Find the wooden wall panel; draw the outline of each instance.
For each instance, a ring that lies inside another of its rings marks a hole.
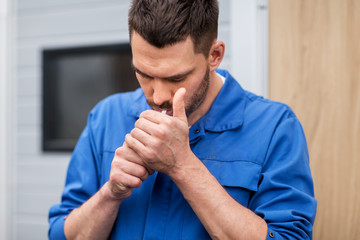
[[[291,106],[299,118],[303,125],[308,141],[312,171],[315,183],[315,193],[318,200],[318,208],[313,237],[316,240],[359,239],[360,231],[360,85],[360,1],[356,0],[269,0],[270,25],[269,30],[270,38],[269,51],[269,94],[270,98],[284,102]]]

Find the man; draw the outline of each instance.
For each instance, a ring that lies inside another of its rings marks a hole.
[[[133,66],[141,88],[134,92],[114,95],[100,102],[90,113],[87,126],[81,136],[71,159],[61,203],[52,207],[49,216],[50,226],[49,239],[115,239],[311,239],[316,207],[305,139],[301,126],[293,112],[285,105],[269,101],[243,90],[227,71],[217,69],[223,59],[225,46],[223,42],[217,40],[218,4],[216,0],[134,0],[129,13],[129,27],[133,58]]]

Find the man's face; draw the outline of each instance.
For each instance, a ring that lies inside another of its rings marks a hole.
[[[133,57],[133,66],[135,70],[137,78],[150,106],[157,111],[161,111],[166,110],[167,115],[172,115],[172,103],[175,92],[183,86],[187,91],[185,99],[186,113],[189,116],[200,107],[206,96],[210,80],[208,63],[203,54],[195,54],[192,41],[189,36],[185,41],[159,49],[151,45],[135,32],[133,32],[131,41]]]

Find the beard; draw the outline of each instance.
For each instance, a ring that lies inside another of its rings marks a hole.
[[[185,106],[186,114],[188,118],[194,111],[195,111],[200,107],[207,95],[208,89],[209,89],[210,79],[210,71],[209,66],[207,66],[206,71],[202,80],[199,86],[194,92],[194,93],[190,98],[188,105]],[[169,101],[165,102],[160,105],[158,105],[151,101],[147,99],[147,102],[151,108],[156,109],[154,108],[163,109],[172,109],[172,105]]]
[[[210,82],[210,72],[209,67],[208,65],[205,73],[203,79],[198,88],[195,92],[193,96],[191,96],[189,104],[185,108],[187,117],[189,117],[194,111],[198,109],[203,102],[207,95]]]

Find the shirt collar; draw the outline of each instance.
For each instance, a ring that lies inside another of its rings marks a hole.
[[[225,70],[218,69],[217,72],[226,79],[223,86],[208,112],[197,121],[193,126],[206,129],[207,131],[220,132],[237,128],[241,126],[243,122],[245,103],[244,97],[246,97],[245,92],[234,78]],[[133,104],[128,109],[128,115],[133,116],[138,118],[143,111],[151,109],[149,105],[147,104],[145,96],[140,88],[134,92]]]
[[[223,86],[208,112],[198,121],[204,121],[204,128],[209,131],[220,132],[237,128],[242,126],[244,114],[245,104],[245,92],[234,78],[230,75],[228,71],[219,69],[216,72],[225,77],[225,82]]]

